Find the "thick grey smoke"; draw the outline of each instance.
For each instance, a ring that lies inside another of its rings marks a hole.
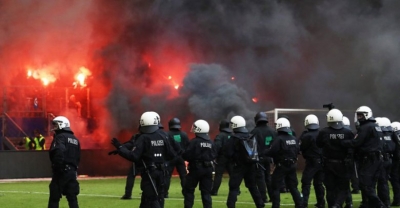
[[[188,106],[191,112],[200,118],[213,121],[217,121],[224,118],[227,114],[229,118],[236,115],[240,115],[247,118],[251,118],[257,113],[249,109],[255,106],[251,102],[251,98],[245,90],[237,86],[231,78],[228,70],[219,65],[213,64],[206,65],[204,64],[195,64],[190,67],[190,70],[184,80],[184,87],[182,91],[188,98]]]
[[[173,49],[180,54],[191,54],[191,62],[199,64],[188,67],[179,96],[172,99],[167,99],[170,90],[163,90],[157,93],[147,94],[138,90],[117,92],[124,97],[140,97],[141,109],[150,108],[167,116],[205,117],[213,122],[235,114],[241,114],[250,121],[256,111],[277,108],[322,108],[322,104],[332,102],[340,109],[353,111],[361,105],[370,106],[376,115],[387,116],[393,120],[399,119],[399,101],[396,97],[395,90],[400,88],[399,75],[400,28],[399,17],[400,2],[395,0],[381,1],[350,1],[344,0],[332,1],[324,0],[320,1],[312,0],[301,3],[289,0],[271,1],[235,1],[213,0],[196,1],[180,0],[170,1],[156,0],[152,1],[129,1],[125,4],[114,4],[112,8],[119,8],[125,16],[119,23],[123,29],[112,45],[119,45],[125,52],[137,57],[145,51],[160,59],[167,59],[160,55],[166,43],[173,43]],[[154,71],[144,75],[134,83],[122,86],[133,88],[148,78],[152,81],[138,85],[144,88],[151,88],[158,73]],[[117,66],[111,69],[119,72],[123,66]],[[252,97],[258,97],[258,103],[251,103]],[[235,76],[235,83],[228,79]],[[106,63],[109,57],[102,57]],[[178,54],[175,59],[181,59]]]

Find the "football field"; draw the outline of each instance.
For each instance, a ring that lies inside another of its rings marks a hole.
[[[139,207],[141,190],[140,189],[140,177],[137,177],[135,183],[131,200],[121,200],[120,197],[124,194],[125,182],[125,177],[117,177],[113,178],[79,178],[81,192],[78,198],[80,207],[85,208],[106,208]],[[40,208],[47,207],[48,197],[48,192],[49,179],[34,180],[0,180],[0,208]],[[171,186],[169,196],[165,201],[165,207],[168,208],[172,207],[175,208],[183,207],[183,198],[181,191],[179,177],[173,177],[171,181]],[[224,176],[218,196],[212,196],[213,202],[213,207],[218,208],[226,207],[226,202],[228,191],[228,177]],[[241,189],[241,194],[238,198],[236,208],[242,208],[255,207],[250,194],[242,182]],[[294,207],[290,193],[283,193],[281,196],[281,207]],[[196,188],[195,197],[195,202],[194,207],[202,207],[200,192]],[[360,194],[353,194],[354,207],[358,207],[361,196]],[[60,208],[68,208],[67,199],[63,197],[60,203]],[[314,207],[315,201],[313,189],[310,198],[309,207]],[[271,203],[267,203],[265,207],[271,207]],[[302,190],[299,183],[299,191]]]

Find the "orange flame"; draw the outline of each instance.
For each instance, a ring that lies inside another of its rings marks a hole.
[[[43,85],[47,86],[49,84],[49,80],[46,78],[41,78],[41,82],[42,80]]]
[[[37,69],[28,68],[27,73],[28,78],[32,77],[33,78],[41,81],[44,86],[46,86],[50,84],[51,83],[55,82],[56,78],[51,72],[52,71],[51,67],[47,66],[44,66],[44,67]]]
[[[73,84],[75,88],[79,85],[81,87],[85,87],[88,85],[85,82],[86,78],[91,75],[91,74],[90,70],[85,67],[83,67],[83,66],[79,68],[79,72],[75,75],[76,82],[73,83]]]
[[[83,85],[81,86],[85,85],[85,75],[81,73],[77,75],[77,79],[80,85]]]

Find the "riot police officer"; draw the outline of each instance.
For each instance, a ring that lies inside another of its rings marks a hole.
[[[173,142],[177,143],[182,150],[186,149],[187,145],[188,145],[189,141],[188,137],[186,133],[180,130],[181,128],[181,124],[179,119],[177,118],[172,118],[168,123],[169,129],[168,136],[172,139],[171,144]],[[169,189],[170,185],[170,182],[174,168],[176,167],[178,173],[181,181],[181,186],[183,190],[186,174],[187,174],[185,162],[182,158],[183,157],[178,157],[168,163],[168,174],[169,174],[166,178],[166,191],[165,198],[168,198]]]
[[[300,145],[300,150],[304,159],[305,159],[306,165],[302,175],[301,184],[302,182],[302,191],[304,208],[308,206],[308,201],[310,193],[311,182],[313,181],[313,183],[317,201],[315,207],[320,208],[325,206],[325,199],[324,201],[325,190],[323,184],[323,176],[322,153],[322,149],[316,146],[316,139],[318,135],[319,131],[319,121],[317,116],[311,114],[306,116],[304,121],[304,125],[306,129],[301,135],[299,139]]]
[[[77,170],[79,165],[81,148],[79,140],[75,136],[71,129],[69,120],[63,116],[58,116],[53,119],[53,129],[55,133],[49,152],[53,172],[52,179],[49,186],[50,194],[48,205],[49,208],[58,208],[60,199],[64,195],[66,196],[70,208],[79,208],[77,197],[80,191],[79,183],[77,181]]]
[[[383,167],[377,183],[377,192],[378,196],[383,203],[388,207],[390,206],[390,192],[388,183],[392,166],[392,161],[396,146],[395,147],[395,143],[392,139],[392,131],[389,131],[388,127],[390,126],[390,121],[388,118],[384,117],[377,117],[376,120],[377,125],[381,128],[382,132],[382,136],[383,148],[382,146],[383,154]]]
[[[182,155],[184,160],[188,161],[188,168],[189,172],[186,179],[186,183],[184,185],[184,207],[189,208],[193,207],[194,201],[194,191],[199,183],[201,193],[201,197],[204,208],[211,208],[212,206],[211,192],[212,184],[213,160],[215,160],[217,154],[215,150],[215,147],[208,134],[209,130],[209,124],[204,120],[197,120],[192,127],[192,131],[197,136],[191,140],[188,146]]]
[[[392,185],[393,193],[393,201],[391,205],[392,206],[400,206],[400,183],[399,179],[400,169],[400,122],[395,121],[397,122],[392,122],[390,127],[389,130],[392,130],[392,140],[395,141],[396,147],[395,153],[394,153],[393,158],[392,171],[391,169],[390,180]]]
[[[365,106],[361,106],[356,110],[355,115],[355,122],[358,121],[359,125],[355,139],[349,140],[343,140],[342,144],[348,147],[353,147],[357,153],[357,158],[359,166],[359,181],[363,199],[363,206],[367,205],[373,207],[384,207],[383,203],[379,198],[376,193],[376,189],[377,181],[379,175],[383,164],[383,159],[381,143],[379,134],[381,133],[381,129],[377,126],[373,117],[372,111],[369,107]]]
[[[359,194],[359,188],[358,175],[358,171],[357,167],[358,167],[356,160],[354,158],[354,154],[355,156],[354,150],[350,148],[349,150],[348,148],[349,153],[346,161],[350,172],[350,179],[352,191],[348,194],[345,201],[346,205],[344,208],[352,208],[353,206],[352,194]],[[343,123],[343,127],[348,129],[351,130],[350,123],[349,119],[345,116],[343,116],[342,123]],[[354,167],[350,170],[350,166]]]
[[[276,134],[275,130],[268,126],[268,115],[264,112],[259,112],[255,115],[254,120],[256,124],[255,128],[251,132],[251,134],[254,134],[258,141],[259,152],[264,152],[265,149],[269,149],[273,140],[276,138]],[[270,171],[271,165],[271,157],[266,157],[264,158],[260,158],[260,162],[261,168],[258,168],[257,177],[257,186],[259,190],[264,203],[268,203],[267,193],[268,189],[268,194],[271,199],[272,194],[271,181],[271,175]]]
[[[165,162],[175,157],[176,155],[170,144],[167,136],[159,132],[159,124],[157,116],[154,112],[144,112],[140,119],[140,135],[135,142],[136,146],[132,151],[122,144],[115,138],[112,139],[113,146],[117,148],[119,155],[133,162],[143,164],[144,169],[140,176],[142,176],[141,185],[142,192],[141,207],[158,208],[164,206],[164,194],[165,178],[164,178],[166,171]]]
[[[358,168],[357,162],[354,160],[353,160],[355,169],[351,175],[351,187],[352,189],[351,194],[359,194],[360,191],[359,186],[358,171],[357,166]],[[343,121],[342,121],[344,129],[345,128],[349,128],[347,129],[351,130],[350,121],[346,116],[343,116]],[[353,151],[353,159],[354,157],[355,153]],[[348,197],[351,198],[351,197],[352,196]]]
[[[282,180],[282,183],[280,187],[280,191],[281,193],[285,193],[290,192],[289,189],[286,188],[286,182],[288,179],[289,178],[284,178],[286,179]],[[290,127],[291,132],[288,134],[292,135],[297,138],[296,132],[295,132],[294,128]],[[290,123],[290,119],[288,115],[279,115],[278,119],[281,118],[286,118]]]
[[[226,169],[229,175],[231,174],[232,163],[229,158],[227,158],[224,154],[225,145],[232,134],[232,129],[228,128],[230,124],[229,121],[224,119],[220,121],[219,125],[219,129],[220,133],[215,137],[214,142],[217,154],[217,157],[215,167],[215,173],[211,195],[215,195],[214,196],[218,195],[218,191],[221,184],[223,174]]]
[[[326,189],[326,196],[328,207],[334,207],[336,208],[341,207],[345,200],[350,194],[350,189],[349,184],[351,173],[353,167],[350,159],[352,151],[345,147],[341,143],[341,141],[349,141],[353,139],[354,135],[351,130],[343,127],[343,115],[341,111],[337,109],[331,109],[327,114],[327,119],[328,127],[321,129],[317,137],[316,143],[318,147],[322,148],[324,163],[324,182]]]
[[[141,168],[144,166],[142,164],[141,166],[139,162],[137,166],[133,161],[128,171],[127,178],[126,176],[125,192],[121,199],[125,200],[129,200],[132,199],[132,192],[134,185],[136,176],[141,172]],[[140,134],[139,133],[134,135],[133,135],[130,140],[121,145],[125,146],[128,149],[133,150],[133,149],[135,146],[136,139],[138,138]],[[109,152],[108,155],[113,155],[118,154],[118,150],[114,150]]]
[[[302,208],[303,204],[302,199],[300,193],[297,188],[298,182],[296,171],[297,161],[297,156],[300,150],[299,144],[297,140],[291,133],[291,128],[289,120],[285,118],[279,118],[276,122],[277,138],[273,141],[270,149],[266,150],[265,155],[272,157],[276,166],[274,171],[272,175],[272,188],[273,192],[272,199],[272,207],[275,208],[280,207],[280,186],[282,185],[282,181],[286,178],[286,186],[289,190],[291,194],[295,204],[295,208]]]
[[[184,150],[178,142],[176,142],[172,135],[173,134],[169,134],[163,130],[164,128],[161,122],[161,119],[158,113],[153,111],[150,111],[150,113],[152,113],[155,115],[157,123],[158,123],[158,128],[157,133],[162,135],[163,136],[168,138],[168,141],[176,155],[176,157],[174,158],[169,158],[169,160],[164,163],[165,167],[166,167],[165,170],[166,175],[165,180],[165,184],[170,182],[170,178],[168,178],[172,173],[173,167],[171,171],[169,167],[170,164],[174,164],[177,158],[181,158],[181,154],[183,153],[183,149]],[[166,185],[164,185],[164,191],[163,196],[164,198],[168,198],[168,190],[166,191],[165,192]],[[183,182],[181,179],[181,187]],[[167,188],[169,189],[169,183]]]
[[[260,168],[258,164],[259,160],[259,154],[257,150],[258,146],[257,143],[256,138],[251,136],[246,128],[246,122],[242,116],[235,116],[231,118],[230,123],[234,133],[228,141],[226,145],[225,154],[226,158],[232,158],[234,163],[230,177],[229,182],[229,192],[227,200],[227,208],[234,208],[236,203],[240,185],[243,179],[252,197],[257,208],[263,208],[264,204],[259,191],[256,184],[256,173],[258,168]]]

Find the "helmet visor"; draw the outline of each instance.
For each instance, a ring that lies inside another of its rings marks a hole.
[[[62,122],[60,121],[53,121],[52,124],[53,128],[52,129],[53,131],[56,130],[62,129],[61,124],[62,126]]]

